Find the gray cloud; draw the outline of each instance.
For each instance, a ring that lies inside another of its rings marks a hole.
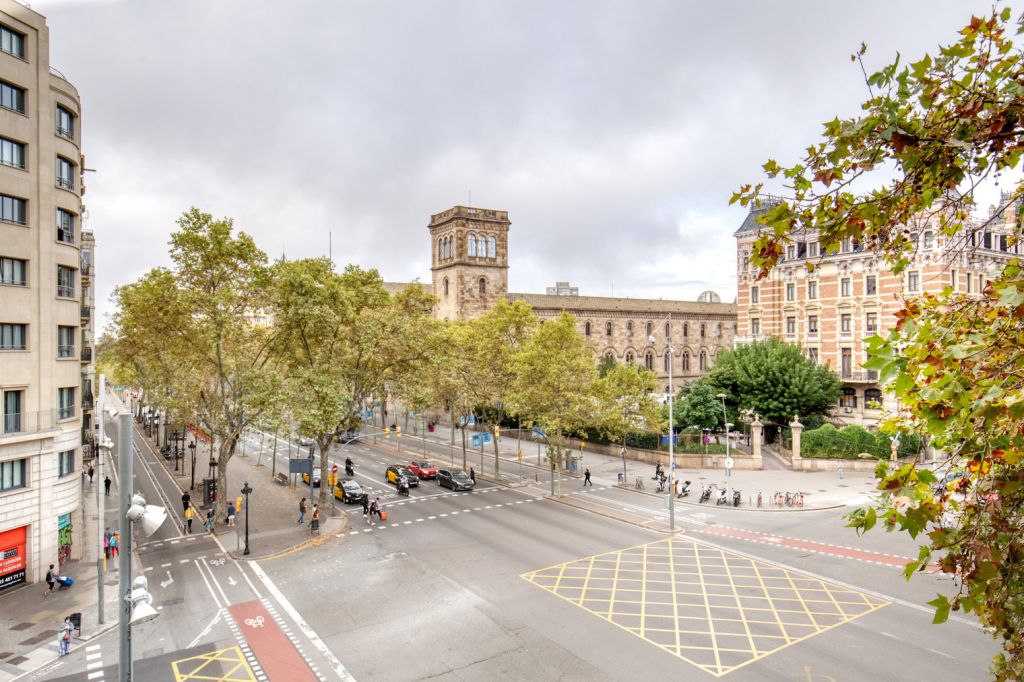
[[[957,28],[990,3],[974,1],[722,3],[569,1],[245,3],[238,1],[37,2],[33,6],[50,20],[53,63],[77,85],[83,98],[85,149],[93,174],[86,199],[99,246],[100,297],[166,259],[166,242],[176,217],[191,205],[235,219],[271,256],[324,254],[331,232],[336,260],[378,267],[389,281],[429,276],[428,216],[458,202],[509,210],[513,223],[511,285],[517,291],[540,291],[556,279],[570,279],[589,294],[691,298],[710,287],[730,301],[735,295],[733,232],[744,212],[726,203],[740,183],[758,179],[759,166],[768,156],[790,161],[819,134],[821,120],[854,113],[866,93],[862,78],[847,56],[863,39],[869,43],[869,63],[880,67],[899,50],[909,57],[953,39]]]

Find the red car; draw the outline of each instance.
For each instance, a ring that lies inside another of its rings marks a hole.
[[[420,479],[426,480],[429,479],[436,479],[438,474],[438,468],[428,461],[422,460],[418,461],[412,461],[407,468]]]

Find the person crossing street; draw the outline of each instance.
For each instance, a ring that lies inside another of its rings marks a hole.
[[[588,467],[584,473],[584,480],[583,487],[585,487],[589,484],[593,488],[593,484],[591,480],[591,473]]]

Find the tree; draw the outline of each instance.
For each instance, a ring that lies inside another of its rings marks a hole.
[[[723,391],[706,378],[702,378],[682,388],[678,400],[675,404],[674,415],[677,427],[685,428],[694,427],[703,430],[716,430],[724,427],[722,403],[717,396]]]
[[[278,376],[267,368],[272,330],[256,321],[266,302],[266,256],[245,233],[235,233],[230,219],[214,220],[212,216],[193,208],[178,219],[179,230],[170,237],[172,269],[154,268],[136,282],[119,288],[114,294],[118,309],[114,316],[115,353],[122,367],[130,367],[134,378],[153,402],[184,415],[194,414],[197,424],[213,436],[216,446],[217,484],[222,499],[226,499],[226,468],[244,429],[257,422],[278,398]],[[223,521],[226,516],[226,505],[217,505],[217,519]]]
[[[604,377],[618,364],[613,355],[609,353],[610,354],[603,355],[598,362],[598,373],[600,377]]]
[[[908,300],[893,331],[870,344],[868,368],[879,370],[883,382],[901,402],[904,411],[886,420],[886,430],[918,429],[949,454],[949,466],[968,473],[955,490],[969,494],[969,504],[947,490],[934,491],[935,474],[910,464],[891,470],[882,463],[878,469],[880,497],[877,505],[851,514],[850,525],[864,533],[880,521],[887,530],[898,529],[922,540],[919,557],[906,566],[907,577],[935,561],[953,578],[954,593],[933,599],[936,623],[945,620],[950,610],[972,611],[1003,646],[992,667],[997,680],[1024,679],[1024,538],[1019,531],[1024,505],[1024,400],[1024,271],[1013,262],[1001,270],[978,298],[950,292]],[[859,116],[826,123],[823,141],[811,146],[800,162],[786,168],[771,160],[763,166],[769,178],[784,177],[787,195],[763,215],[765,232],[756,245],[753,262],[765,273],[776,264],[787,241],[808,230],[832,253],[843,239],[853,239],[883,255],[897,273],[915,259],[916,223],[931,223],[949,247],[966,246],[973,235],[1008,217],[1012,219],[1011,244],[1020,240],[1019,204],[1024,194],[1024,183],[1016,180],[988,220],[975,221],[971,215],[977,189],[1020,168],[1024,145],[1024,90],[1024,53],[1012,42],[1024,26],[1007,8],[983,18],[973,17],[956,42],[901,68],[898,60],[867,78],[869,96]],[[761,185],[743,187],[732,199],[747,205],[760,200]],[[864,46],[853,59],[863,60]]]
[[[707,377],[708,385],[717,387],[727,395],[727,401],[742,410],[750,410],[777,424],[787,424],[794,416],[821,415],[827,414],[839,400],[841,383],[833,372],[803,356],[798,346],[774,338],[738,346],[735,350],[722,350]]]
[[[513,364],[515,377],[509,401],[511,406],[516,412],[532,419],[546,430],[548,438],[548,457],[553,473],[558,469],[560,490],[560,468],[565,436],[579,431],[594,421],[598,412],[594,388],[597,372],[592,353],[576,329],[575,319],[563,312],[559,317],[547,321],[524,343]]]
[[[653,397],[658,385],[654,373],[642,367],[629,364],[618,364],[613,362],[595,382],[594,392],[600,409],[597,425],[599,431],[611,442],[621,444],[623,456],[623,482],[627,479],[625,452],[625,440],[629,433],[639,431],[652,431],[660,429],[660,417],[657,400]]]

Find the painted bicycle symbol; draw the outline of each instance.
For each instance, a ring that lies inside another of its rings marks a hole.
[[[264,619],[262,616],[258,616],[255,618],[249,618],[244,621],[245,624],[253,628],[262,628],[264,625]]]
[[[209,560],[209,564],[213,566],[218,566],[226,564],[226,560],[222,558],[218,559],[213,559]]]

